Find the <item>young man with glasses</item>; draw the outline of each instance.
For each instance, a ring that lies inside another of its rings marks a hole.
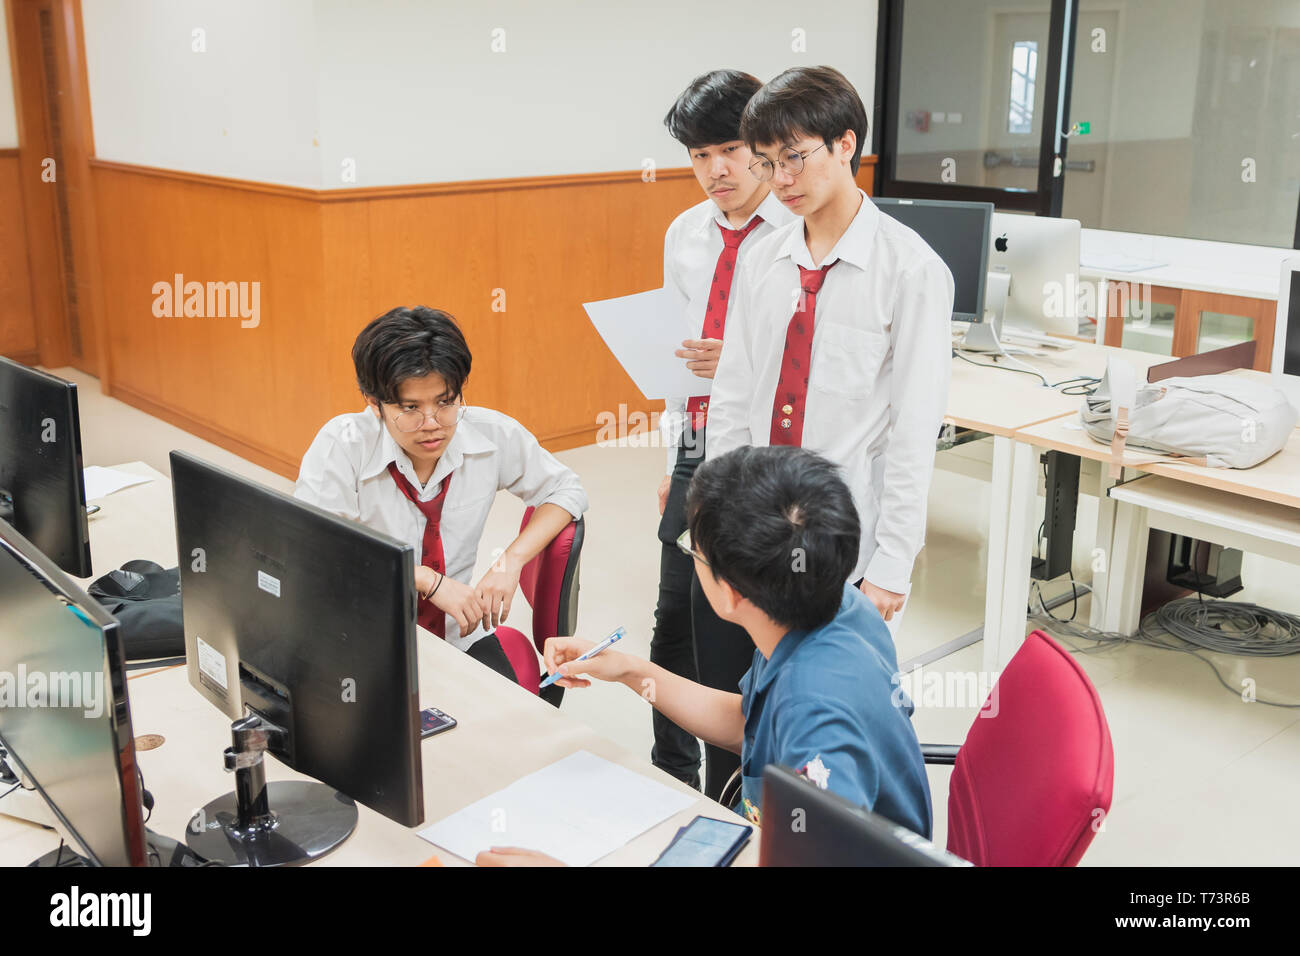
[[[798,770],[816,784],[929,838],[932,814],[926,770],[911,719],[912,703],[897,685],[897,660],[891,635],[877,611],[847,580],[859,558],[859,525],[855,503],[838,467],[815,453],[801,448],[742,447],[703,463],[693,478],[688,497],[689,533],[681,537],[709,602],[721,617],[742,629],[750,640],[751,662],[736,692],[705,687],[649,662],[611,649],[580,663],[575,660],[594,645],[577,637],[554,637],[545,644],[546,667],[565,687],[586,687],[594,679],[623,683],[683,728],[740,756],[744,814],[759,823],[762,775],[768,763]]]
[[[677,216],[666,232],[664,247],[664,286],[676,288],[685,301],[688,323],[700,331],[699,338],[685,340],[677,354],[700,379],[700,395],[668,399],[660,422],[667,453],[667,471],[658,488],[661,552],[660,585],[650,652],[651,661],[693,680],[703,666],[706,684],[711,662],[707,656],[697,664],[691,609],[691,562],[674,545],[685,526],[685,494],[694,470],[703,459],[710,384],[722,346],[732,282],[737,267],[757,241],[794,217],[747,170],[753,158],[739,136],[740,117],[747,102],[762,84],[755,76],[733,70],[718,70],[697,77],[676,100],[664,121],[668,131],[687,151],[696,179],[707,198]],[[655,739],[650,758],[657,767],[699,789],[700,747],[695,738],[657,711],[651,715]],[[719,776],[714,794],[734,767],[733,757],[706,745],[709,781]]]
[[[867,116],[859,96],[842,74],[828,67],[789,69],[764,86],[748,103],[740,128],[755,157],[752,171],[799,220],[767,236],[744,263],[728,326],[727,346],[715,374],[708,457],[745,445],[788,445],[815,449],[840,466],[853,494],[862,527],[861,549],[850,575],[895,633],[909,589],[913,564],[923,544],[927,498],[950,379],[953,278],[944,263],[915,232],[880,212],[854,181],[867,133]]]
[[[415,576],[420,624],[514,681],[514,670],[492,631],[507,619],[523,567],[589,506],[578,475],[555,460],[520,423],[497,411],[464,405],[463,392],[471,368],[471,353],[460,329],[448,313],[425,307],[395,308],[370,322],[357,337],[352,353],[358,385],[368,408],[339,416],[325,424],[302,459],[295,497],[414,545],[419,558]],[[484,526],[497,492],[506,488],[535,510],[528,524],[475,585],[470,583]]]

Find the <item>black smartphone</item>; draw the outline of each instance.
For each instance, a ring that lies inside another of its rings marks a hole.
[[[421,738],[426,738],[451,729],[457,725],[456,719],[433,707],[421,710]]]
[[[726,867],[733,861],[752,835],[753,827],[743,823],[720,820],[700,815],[696,817],[686,826],[679,830],[671,843],[651,865],[655,867]]]

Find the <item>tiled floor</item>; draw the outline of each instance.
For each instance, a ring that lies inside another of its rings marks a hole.
[[[1249,704],[1220,686],[1204,663],[1183,654],[1128,645],[1078,657],[1097,688],[1108,718],[1116,755],[1113,809],[1085,858],[1086,864],[1294,864],[1300,839],[1300,817],[1292,811],[1300,786],[1300,710]],[[582,476],[591,501],[582,566],[579,632],[602,635],[621,623],[629,628],[628,652],[647,654],[658,580],[655,492],[663,461],[661,449],[587,446],[558,455]],[[899,646],[902,661],[975,628],[982,620],[989,486],[978,480],[938,470],[931,492],[927,545],[919,560]],[[167,474],[167,452],[182,448],[282,490],[292,483],[215,446],[99,393],[96,381],[68,368],[56,372],[79,382],[85,463],[108,465],[140,459]],[[623,687],[605,685],[567,694],[563,709],[648,759],[652,737],[647,703]],[[1260,698],[1300,703],[1300,658],[1244,659],[1214,655],[1213,659],[1232,686],[1253,677]],[[1247,555],[1243,575],[1248,588],[1236,597],[1294,612],[1300,611],[1293,566]],[[914,719],[920,737],[927,742],[961,742],[979,705],[925,706],[922,700]],[[523,505],[503,492],[491,516],[480,554],[484,567],[493,547],[506,545],[518,527]],[[1075,567],[1087,568],[1096,503],[1084,497],[1080,505]],[[948,770],[931,767],[937,843],[945,841]],[[977,672],[982,664],[978,643],[931,665],[934,670]],[[520,600],[512,617],[527,620],[527,605]],[[1087,598],[1080,602],[1078,620],[1087,621]]]

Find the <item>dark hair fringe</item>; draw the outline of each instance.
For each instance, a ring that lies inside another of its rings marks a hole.
[[[725,69],[710,72],[695,78],[675,102],[663,121],[670,135],[688,149],[740,140],[740,120],[746,104],[763,83],[751,74],[735,70]]]
[[[856,134],[856,147],[850,163],[852,174],[857,175],[869,128],[866,110],[856,90],[843,74],[830,66],[794,68],[787,70],[764,85],[747,103],[740,122],[741,137],[752,151],[759,145],[787,144],[805,136],[815,136],[823,140],[828,147],[848,129]]]
[[[435,373],[442,377],[452,397],[460,397],[470,373],[472,358],[466,339],[452,316],[444,311],[423,306],[394,308],[371,321],[357,336],[352,352],[358,386],[365,397],[385,403],[397,403],[401,382]]]

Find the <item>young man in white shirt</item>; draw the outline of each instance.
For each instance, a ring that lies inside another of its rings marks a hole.
[[[945,264],[915,232],[880,212],[854,182],[867,132],[866,112],[856,91],[837,70],[820,67],[790,69],[768,83],[751,100],[742,119],[742,134],[756,157],[751,170],[799,220],[765,238],[744,262],[727,332],[727,346],[714,378],[708,458],[742,445],[794,445],[816,450],[840,466],[854,496],[862,527],[860,553],[851,577],[895,632],[909,589],[913,564],[924,540],[926,504],[950,377],[953,280]]]
[[[706,198],[677,217],[666,231],[664,249],[664,286],[677,289],[686,302],[686,316],[691,327],[700,330],[699,338],[685,340],[677,354],[701,380],[697,396],[669,399],[660,421],[667,453],[667,471],[658,488],[661,553],[660,588],[650,652],[652,662],[693,681],[698,675],[691,606],[692,563],[674,544],[685,527],[685,494],[695,469],[703,459],[710,384],[720,354],[735,269],[759,239],[793,218],[747,170],[753,158],[740,138],[739,123],[745,105],[762,84],[756,77],[734,70],[717,70],[696,78],[678,98],[664,120],[669,133],[686,148],[693,170]],[[699,789],[700,750],[697,740],[658,711],[652,711],[655,742],[650,758],[656,766]],[[734,765],[733,755],[708,747],[710,767],[719,760]],[[707,674],[710,661],[702,661]]]
[[[295,497],[411,544],[418,555],[415,573],[419,623],[513,681],[514,671],[492,631],[507,619],[523,567],[589,506],[578,476],[541,448],[534,436],[515,420],[492,409],[465,406],[462,395],[471,368],[471,353],[462,332],[448,313],[422,306],[394,309],[370,322],[357,337],[352,353],[358,384],[367,406],[363,411],[341,415],[325,424],[302,459]],[[530,521],[477,584],[471,582],[481,536],[497,490],[507,489],[535,509]]]

